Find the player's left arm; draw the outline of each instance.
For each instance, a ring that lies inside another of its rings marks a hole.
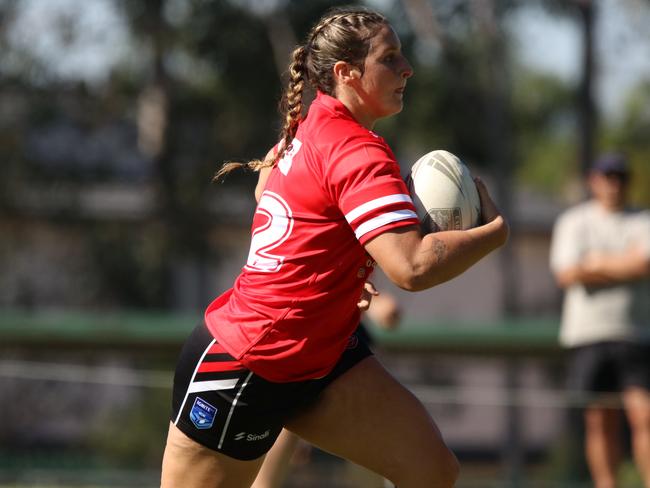
[[[372,301],[369,305],[367,312],[368,317],[372,320],[374,324],[383,329],[390,330],[398,327],[401,320],[402,314],[401,308],[398,303],[396,298],[389,293],[385,292],[373,297]]]
[[[383,329],[391,330],[397,327],[401,319],[401,309],[396,299],[391,294],[385,293],[381,293],[377,290],[372,282],[366,281],[359,301],[357,305],[362,312],[366,312],[374,324]]]
[[[372,282],[366,281],[359,300],[357,303],[358,308],[363,312],[367,312],[370,307],[372,301],[374,297],[379,295],[379,293]]]
[[[258,181],[254,192],[257,203],[260,199],[265,187],[272,169],[272,166],[263,167],[259,172]],[[275,154],[275,148],[271,148],[267,153],[264,159],[266,161],[272,160]]]

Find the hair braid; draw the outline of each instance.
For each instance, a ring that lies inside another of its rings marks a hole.
[[[315,89],[335,97],[335,82],[333,72],[333,67],[337,61],[344,61],[357,66],[362,70],[370,45],[369,41],[388,20],[382,15],[362,7],[351,7],[347,8],[334,8],[328,11],[311,30],[304,45],[299,46],[292,52],[292,60],[288,70],[289,80],[282,99],[281,108],[283,122],[277,154],[264,160],[256,159],[245,163],[237,162],[226,162],[214,176],[214,181],[236,168],[242,167],[257,171],[265,167],[274,166],[290,148],[302,118],[303,96],[306,81]]]
[[[320,22],[313,27],[308,37],[309,37],[310,42],[320,34],[327,27],[332,24],[337,23],[344,18],[353,15],[350,13],[339,13],[324,17]]]
[[[290,149],[291,142],[294,137],[302,117],[302,97],[304,89],[305,79],[305,60],[307,52],[305,46],[299,46],[292,52],[292,62],[289,67],[289,82],[282,101],[282,110],[284,113],[284,124],[281,134],[281,140],[278,146],[278,150],[273,158],[262,159],[254,159],[245,163],[237,162],[228,162],[223,165],[214,176],[213,181],[219,180],[220,178],[234,169],[244,167],[254,171],[258,171],[265,167],[273,167],[286,151]]]
[[[306,68],[305,63],[307,55],[307,48],[304,46],[299,46],[292,52],[292,62],[289,67],[289,81],[283,99],[284,124],[281,134],[281,142],[276,156],[273,163],[280,159],[285,152],[290,149],[290,145],[295,135],[302,118],[302,110],[303,106],[302,101],[306,78]]]

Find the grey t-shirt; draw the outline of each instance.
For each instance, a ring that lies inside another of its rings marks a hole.
[[[650,341],[650,278],[608,286],[586,286],[578,284],[569,287],[565,292],[560,339],[562,345],[572,347],[595,342],[613,340]],[[650,211],[628,209],[617,212],[608,212],[592,200],[568,209],[557,220],[554,227],[550,253],[550,268],[555,272],[577,264],[589,251],[614,252],[623,252],[633,246],[639,246],[650,257]]]

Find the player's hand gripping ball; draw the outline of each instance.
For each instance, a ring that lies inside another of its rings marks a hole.
[[[407,177],[406,182],[422,225],[422,230],[426,233],[449,230],[464,230],[477,226],[481,217],[481,205],[479,195],[473,178],[468,168],[458,157],[451,153],[443,150],[435,150],[426,154],[416,161]]]

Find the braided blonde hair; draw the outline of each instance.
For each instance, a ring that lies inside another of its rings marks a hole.
[[[222,176],[239,167],[245,167],[255,171],[274,166],[290,148],[302,118],[303,106],[303,96],[306,82],[313,88],[331,96],[335,95],[335,82],[333,74],[334,64],[339,61],[345,61],[357,67],[363,72],[364,62],[370,47],[369,40],[376,35],[381,27],[389,23],[383,15],[365,8],[351,7],[330,9],[311,30],[308,34],[305,44],[298,46],[292,53],[292,60],[288,69],[289,80],[281,102],[281,111],[284,121],[277,153],[269,158],[252,160],[246,163],[232,162],[225,163],[215,175],[214,180],[218,180]]]

